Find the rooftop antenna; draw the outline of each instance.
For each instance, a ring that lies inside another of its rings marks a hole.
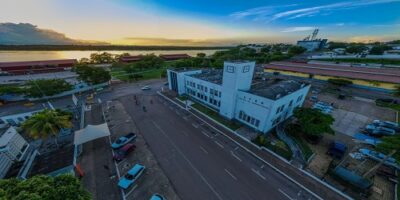
[[[319,31],[319,29],[315,29],[312,34],[311,40],[315,40]]]

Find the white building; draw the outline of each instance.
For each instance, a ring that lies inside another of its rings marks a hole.
[[[13,163],[17,161],[21,161],[24,157],[24,155],[28,149],[29,145],[26,141],[12,126],[8,126],[0,129],[0,178],[3,178],[7,173],[7,172]]]
[[[219,112],[219,114],[228,119],[234,119],[243,123],[261,132],[266,133],[278,124],[292,115],[294,108],[302,105],[309,90],[310,86],[306,84],[290,80],[274,80],[276,79],[267,80],[257,83],[253,83],[253,75],[255,66],[255,62],[243,61],[232,61],[224,63],[224,70],[217,69],[195,70],[175,70],[171,69],[167,70],[169,86],[169,89],[176,91],[180,96],[185,94],[193,99]]]

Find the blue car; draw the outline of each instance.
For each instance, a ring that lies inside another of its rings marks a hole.
[[[121,137],[114,142],[111,146],[113,149],[117,149],[122,147],[126,144],[130,142],[135,140],[137,136],[136,135],[135,133],[130,133],[126,135]]]
[[[162,195],[158,194],[153,194],[151,198],[149,199],[152,200],[166,200]]]
[[[120,179],[118,183],[118,186],[124,189],[126,189],[128,188],[138,179],[145,169],[146,168],[142,165],[138,164],[137,163],[134,167],[129,170],[127,174]]]

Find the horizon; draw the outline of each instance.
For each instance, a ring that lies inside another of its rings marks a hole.
[[[1,23],[30,23],[50,33],[54,32],[65,34],[67,40],[71,38],[76,41],[86,41],[105,42],[111,45],[144,46],[231,46],[252,43],[256,44],[273,43],[293,43],[306,37],[316,28],[321,29],[318,38],[326,38],[330,41],[357,42],[364,42],[387,41],[399,39],[400,31],[400,16],[396,11],[400,10],[400,0],[354,0],[337,2],[330,0],[297,2],[292,0],[276,1],[223,1],[217,2],[196,0],[186,4],[183,0],[173,1],[162,0],[142,1],[117,0],[112,2],[104,0],[89,0],[82,2],[75,0],[61,0],[57,1],[47,0],[41,0],[40,5],[36,2],[27,2],[23,0],[5,0],[0,8],[4,19]],[[7,33],[7,29],[0,31],[0,33]]]

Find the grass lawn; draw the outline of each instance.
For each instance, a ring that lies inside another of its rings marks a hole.
[[[287,145],[287,144],[280,140],[273,145],[271,142],[270,138],[262,135],[258,135],[252,142],[258,145],[259,146],[263,146],[267,148],[286,159],[287,160],[291,160],[292,156],[292,153],[290,149]]]
[[[184,95],[177,97],[179,100],[183,101],[188,100],[188,96]]]
[[[156,79],[160,78],[162,73],[164,70],[163,68],[153,69],[138,70],[136,73],[139,75],[143,76],[142,77],[134,79],[127,74],[123,69],[119,68],[113,68],[111,72],[111,74],[112,76],[124,81],[135,80],[141,80]]]
[[[232,121],[226,119],[221,116],[217,112],[198,103],[194,103],[194,104],[190,105],[195,108],[201,112],[205,114],[222,124],[234,131],[240,128],[241,126],[239,123]]]

